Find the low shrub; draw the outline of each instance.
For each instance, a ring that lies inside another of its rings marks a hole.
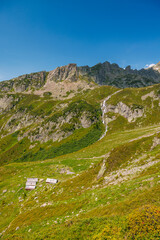
[[[160,207],[158,207],[150,205],[147,205],[133,211],[128,217],[128,221],[127,230],[128,234],[127,239],[137,240],[141,240],[143,239],[147,240],[152,239],[159,239],[160,237]]]
[[[93,237],[93,240],[110,240],[108,239],[114,240],[118,240],[122,239],[121,236],[121,228],[119,228],[116,226],[109,226],[107,225],[102,231]]]

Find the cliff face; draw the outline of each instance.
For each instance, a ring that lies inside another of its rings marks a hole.
[[[53,81],[58,82],[66,80],[73,81],[79,80],[78,79],[78,69],[76,64],[68,64],[68,65],[60,67],[58,67],[52,71],[49,72],[47,80],[49,81]]]
[[[105,63],[100,63],[92,67],[86,66],[79,67],[75,64],[69,64],[65,66],[59,67],[48,73],[44,71],[40,72],[23,75],[19,77],[6,81],[0,82],[0,90],[3,92],[28,92],[35,91],[35,94],[41,95],[45,92],[50,92],[55,97],[63,97],[71,91],[77,93],[78,89],[84,90],[89,89],[96,86],[96,84],[101,85],[108,85],[117,87],[121,88],[132,87],[143,87],[152,85],[160,82],[160,63],[159,63],[148,69],[134,70],[129,66],[124,69],[119,67],[117,64],[111,64],[108,62],[103,62]]]
[[[134,70],[129,66],[124,69],[119,67],[117,64],[110,64],[109,62],[105,62],[102,64],[98,64],[90,68],[86,68],[86,74],[87,76],[92,78],[93,80],[94,81],[100,85],[108,85],[115,86],[120,88],[133,87],[143,87],[155,84],[160,82],[160,74],[159,72],[154,70],[155,69],[148,69]],[[81,74],[81,68],[79,68],[80,72]],[[84,75],[84,70],[82,74]]]
[[[41,71],[43,72],[40,72],[28,74],[23,75],[16,78],[14,78],[10,80],[0,82],[0,90],[4,92],[21,92],[38,89],[42,87],[44,84],[47,76],[47,72],[45,71]]]
[[[87,79],[89,82],[92,81],[100,85],[108,85],[115,86],[120,88],[133,87],[143,87],[155,84],[160,82],[160,73],[155,69],[150,68],[150,69],[133,70],[130,66],[126,67],[125,69],[121,68],[116,64],[111,64],[107,61],[101,64],[102,63],[100,63],[92,67],[86,66],[79,67],[78,68],[76,64],[70,64],[66,66],[56,68],[56,69],[50,72],[48,76],[48,80],[58,82],[68,80],[74,82],[79,80],[80,79]]]

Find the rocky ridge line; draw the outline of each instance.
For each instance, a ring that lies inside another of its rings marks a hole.
[[[40,95],[48,91],[50,91],[53,96],[58,92],[57,97],[64,96],[71,94],[71,98],[73,95],[69,91],[76,92],[90,88],[96,87],[96,84],[101,85],[109,85],[114,86],[119,88],[134,87],[143,87],[152,85],[160,82],[160,72],[159,68],[160,62],[151,68],[138,70],[133,70],[129,65],[124,69],[120,67],[116,64],[112,64],[106,61],[107,62],[96,64],[94,67],[84,66],[79,67],[75,64],[69,64],[65,66],[59,67],[49,72],[44,71],[35,73],[27,74],[21,76],[7,81],[0,82],[0,88],[1,92],[17,92],[34,93]]]

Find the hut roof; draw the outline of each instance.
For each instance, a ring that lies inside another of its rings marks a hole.
[[[31,190],[35,189],[35,186],[30,186],[26,185],[25,190]]]
[[[58,180],[57,179],[53,179],[47,178],[46,183],[49,183],[54,184],[58,182]]]
[[[27,187],[27,185],[30,186],[36,186],[36,182],[34,180],[33,182],[29,181],[29,183],[27,180],[26,185]]]
[[[27,182],[31,182],[29,181],[34,182],[38,182],[38,178],[27,178]]]

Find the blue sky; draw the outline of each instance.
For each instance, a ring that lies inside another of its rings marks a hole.
[[[67,1],[63,0],[59,1],[55,0],[0,0],[0,80],[5,80],[22,74],[44,70],[51,70],[59,66],[65,65],[69,63],[76,63],[79,65],[87,65],[91,66],[97,63],[106,61],[118,63],[122,68],[130,64],[134,68],[141,68],[148,64],[160,62],[160,0],[136,0],[132,1],[126,0],[85,0],[77,1],[69,0]]]

